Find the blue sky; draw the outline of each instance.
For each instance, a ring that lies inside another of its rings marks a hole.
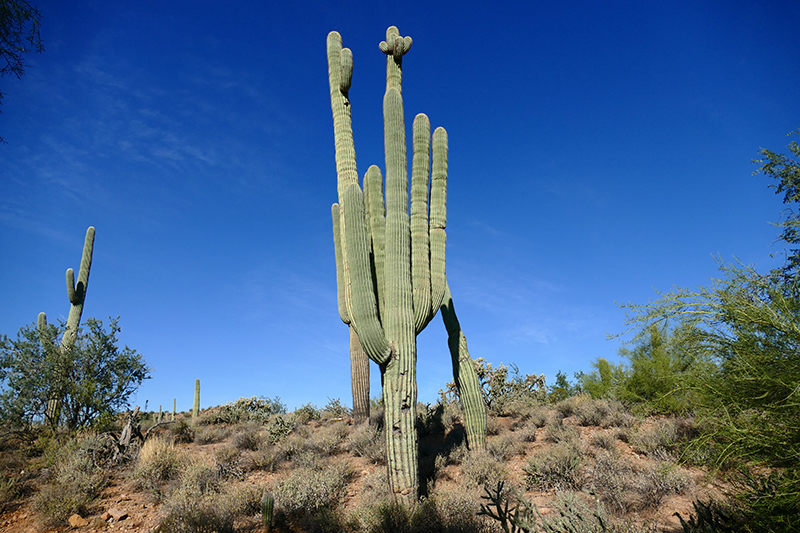
[[[3,77],[0,158],[0,333],[12,335],[44,310],[52,322],[69,313],[63,272],[78,267],[86,227],[98,228],[84,317],[120,316],[121,341],[141,353],[153,370],[134,401],[141,406],[190,409],[195,378],[201,378],[203,408],[252,395],[280,396],[290,408],[338,397],[350,406],[348,334],[337,313],[330,207],[337,195],[325,44],[327,32],[337,29],[356,60],[351,98],[359,173],[383,161],[381,101],[385,87],[385,57],[377,48],[390,24],[415,41],[404,61],[404,103],[408,123],[420,111],[449,132],[447,273],[472,356],[549,376],[586,369],[597,356],[616,360],[620,342],[605,337],[623,330],[624,313],[615,302],[647,302],[658,290],[706,284],[717,272],[714,255],[754,264],[761,271],[776,265],[775,227],[783,205],[751,162],[760,146],[784,152],[788,133],[800,127],[800,48],[797,41],[800,13],[795,2],[350,2],[346,8],[331,2],[65,2],[39,1],[45,53],[29,57],[24,78]],[[452,376],[443,325],[437,317],[419,337],[418,376],[420,399],[429,403]],[[373,395],[379,394],[378,370],[373,365]]]

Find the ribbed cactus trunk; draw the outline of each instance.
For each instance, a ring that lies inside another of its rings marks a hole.
[[[91,226],[87,229],[79,270],[77,283],[75,283],[74,272],[72,268],[67,269],[66,274],[67,295],[71,305],[65,331],[63,335],[57,357],[64,359],[72,357],[71,353],[77,338],[77,333],[81,319],[86,295],[93,254],[93,247],[95,236],[95,228]],[[64,394],[64,384],[56,382],[52,384],[45,414],[46,421],[54,430],[58,425],[61,418],[61,410]],[[38,320],[38,329],[43,332],[46,323],[46,313],[40,313]],[[61,369],[66,365],[66,361],[60,361],[58,365]]]
[[[194,400],[193,404],[192,417],[194,423],[199,415],[200,403],[200,381],[198,377],[195,383]]]
[[[363,422],[369,419],[370,415],[370,378],[369,359],[361,344],[355,329],[349,325],[350,341],[350,353],[351,375],[353,406],[353,419],[356,424]]]
[[[431,146],[430,122],[421,113],[414,120],[411,198],[409,211],[409,185],[403,103],[401,89],[403,55],[411,48],[411,37],[400,37],[397,27],[390,27],[380,48],[387,56],[387,83],[383,106],[386,167],[385,202],[383,179],[377,166],[370,167],[364,179],[364,193],[359,186],[352,132],[351,107],[348,94],[352,78],[353,60],[350,50],[342,47],[341,35],[333,31],[329,34],[327,44],[331,97],[334,125],[339,202],[332,207],[337,264],[340,315],[346,314],[368,356],[379,365],[382,375],[389,486],[395,498],[410,502],[416,500],[419,490],[416,421],[416,336],[436,314],[444,296],[445,278],[447,135],[441,127],[433,135],[433,168],[428,211]]]

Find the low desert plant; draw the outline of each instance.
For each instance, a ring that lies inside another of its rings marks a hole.
[[[384,440],[382,437],[382,432],[374,426],[367,424],[360,424],[348,435],[343,444],[345,449],[355,456],[360,457],[364,457],[374,464],[384,464],[386,460],[384,445]]]
[[[181,459],[172,441],[158,436],[146,441],[140,451],[132,476],[134,481],[137,486],[158,498],[162,497],[161,487],[164,482],[176,478],[180,471]]]
[[[555,420],[547,424],[545,427],[546,440],[553,443],[568,442],[577,442],[580,437],[579,429],[574,426],[563,423],[563,420],[556,418]]]
[[[491,455],[500,460],[507,461],[513,457],[524,453],[524,444],[520,437],[519,433],[507,433],[490,441],[487,446],[487,450]]]
[[[254,451],[258,449],[262,441],[262,438],[260,434],[260,427],[250,423],[237,427],[233,435],[232,442],[233,446],[239,450],[247,450]]]
[[[89,506],[99,495],[108,482],[108,476],[105,462],[90,452],[97,444],[97,437],[90,437],[79,441],[73,441],[65,446],[63,451],[56,459],[53,465],[53,476],[50,483],[46,484],[34,497],[33,507],[46,524],[64,523],[73,513],[85,514]]]
[[[351,476],[351,472],[345,467],[337,466],[332,466],[319,470],[314,470],[307,468],[297,468],[286,478],[278,483],[273,490],[276,511],[295,519],[306,513],[313,512],[323,508],[334,509],[338,506],[345,493],[348,480]]]
[[[194,440],[195,443],[203,445],[221,442],[229,437],[231,432],[230,428],[214,425],[210,425],[208,426],[202,426],[196,430]]]
[[[565,441],[554,445],[533,456],[528,462],[524,469],[526,476],[526,484],[528,488],[549,489],[553,488],[561,490],[570,489],[578,490],[582,482],[580,469],[583,455],[578,445],[574,442]]]
[[[485,485],[495,485],[499,482],[504,480],[506,476],[506,469],[504,463],[485,451],[478,450],[471,451],[461,463],[462,473],[467,481],[467,485],[476,488]]]

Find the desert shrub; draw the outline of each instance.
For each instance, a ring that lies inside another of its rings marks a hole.
[[[578,446],[573,442],[561,442],[542,451],[532,457],[528,462],[524,469],[526,476],[526,485],[530,488],[550,489],[555,488],[560,490],[569,489],[579,489],[581,484],[581,466],[583,454]]]
[[[163,483],[177,477],[181,467],[181,459],[172,442],[161,437],[155,437],[147,440],[140,450],[138,458],[132,474],[133,479],[137,487],[146,491],[158,498],[162,497],[161,487]]]
[[[580,437],[580,431],[574,426],[566,424],[557,418],[545,426],[546,440],[553,443],[566,442],[577,442]]]
[[[352,412],[349,408],[342,404],[339,398],[334,399],[328,398],[328,403],[322,408],[322,414],[324,418],[343,418],[351,416]]]
[[[492,415],[487,416],[486,431],[486,435],[491,436],[498,435],[502,429],[502,427],[497,417]]]
[[[575,414],[579,404],[585,401],[584,397],[578,396],[571,396],[557,402],[554,406],[556,415],[561,419],[569,417]]]
[[[341,421],[336,423],[320,428],[312,434],[310,438],[306,440],[306,449],[312,450],[323,456],[330,456],[336,454],[351,430],[349,426]]]
[[[238,449],[232,446],[226,446],[217,450],[215,454],[215,463],[219,476],[223,478],[244,479],[244,469],[242,465],[242,454]]]
[[[617,450],[616,437],[612,432],[608,431],[603,431],[594,433],[591,438],[591,444],[600,448],[608,451],[613,453]]]
[[[200,460],[193,460],[186,463],[179,476],[180,490],[198,494],[205,494],[219,491],[222,479],[219,470],[216,465]]]
[[[294,411],[291,415],[290,420],[296,424],[306,424],[311,421],[319,420],[321,417],[321,410],[311,403],[307,403]]]
[[[580,394],[582,390],[579,382],[574,384],[569,381],[566,374],[562,371],[558,371],[553,385],[550,389],[547,395],[547,399],[552,403],[556,403],[564,400],[570,397]],[[580,378],[580,373],[575,375]]]
[[[384,464],[386,460],[384,441],[382,437],[382,432],[374,426],[367,424],[361,424],[355,428],[351,434],[344,440],[344,448],[357,457],[363,457],[368,459],[374,464]]]
[[[308,513],[322,509],[335,509],[339,504],[345,493],[348,480],[351,476],[351,472],[345,467],[337,466],[331,466],[320,470],[301,468],[295,469],[289,477],[277,483],[273,491],[276,509],[291,518],[296,518]]]
[[[509,373],[509,368],[502,364],[495,368],[483,358],[479,358],[474,361],[486,405],[490,413],[496,415],[509,415],[509,408],[518,409],[519,404],[533,404],[543,402],[547,397],[545,375],[521,375],[518,368],[513,364]],[[454,390],[455,386],[452,381],[448,386],[448,390]]]
[[[195,439],[195,432],[193,427],[187,423],[185,419],[179,417],[171,428],[172,437],[175,443],[192,443]]]
[[[294,428],[294,424],[288,421],[282,416],[277,416],[272,418],[267,426],[267,440],[273,444],[280,442],[288,436]]]
[[[656,421],[656,423],[651,426],[640,428],[632,437],[630,442],[634,449],[639,453],[647,454],[649,456],[662,459],[669,459],[685,444],[682,433],[682,424],[678,419],[671,418]]]
[[[244,397],[236,400],[219,406],[216,410],[205,415],[201,421],[205,424],[232,424],[250,421],[257,422],[263,424],[267,423],[272,415],[281,414],[286,414],[286,407],[277,396],[273,399],[253,396],[255,397]]]
[[[433,405],[419,402],[417,405],[416,416],[416,425],[419,437],[423,437],[432,434],[443,433],[445,429],[442,421],[442,417],[444,412],[444,406],[441,402]]]
[[[233,446],[239,450],[248,450],[253,451],[259,448],[263,438],[260,435],[260,427],[250,424],[246,424],[237,429],[233,436],[232,441]]]
[[[644,508],[655,508],[660,505],[664,497],[670,494],[680,494],[684,492],[690,483],[689,477],[682,473],[676,465],[663,462],[659,462],[646,468],[640,473],[637,485],[637,490],[641,497],[641,506]]]
[[[649,509],[658,507],[666,495],[683,493],[690,484],[690,478],[681,471],[676,465],[662,462],[637,469],[628,461],[616,454],[604,452],[598,455],[594,463],[589,468],[588,476],[590,488],[615,512],[624,513],[633,510]]]
[[[477,488],[487,484],[494,485],[505,479],[507,473],[504,463],[488,453],[488,452],[477,450],[469,452],[461,464],[463,476],[466,478],[468,486]]]
[[[517,455],[520,455],[524,453],[524,445],[520,438],[518,433],[508,433],[491,440],[487,445],[487,450],[491,455],[500,460],[507,460]]]
[[[609,403],[605,400],[594,400],[586,396],[582,396],[575,406],[575,415],[579,425],[586,427],[589,426],[601,426],[605,420],[609,417],[611,410]]]
[[[230,500],[215,494],[208,494],[200,495],[178,491],[164,504],[162,512],[164,517],[155,530],[158,533],[233,533],[235,515],[230,505]]]
[[[457,465],[462,464],[466,461],[470,454],[470,451],[466,442],[462,442],[456,446],[452,448],[452,449],[447,456],[449,463]]]
[[[213,425],[208,426],[201,426],[195,433],[194,443],[203,445],[221,442],[230,436],[231,431],[230,428]]]
[[[266,443],[262,443],[262,445],[249,457],[252,462],[252,468],[269,472],[274,472],[280,464],[285,458],[285,456],[282,449],[278,446]]]
[[[52,481],[44,486],[34,497],[33,508],[46,524],[54,524],[66,521],[74,513],[85,514],[89,506],[99,495],[108,482],[107,462],[91,454],[92,449],[98,447],[98,438],[93,436],[83,440],[70,442],[54,462]]]
[[[364,530],[369,533],[480,533],[494,531],[489,524],[477,516],[477,505],[467,498],[452,494],[445,495],[437,493],[413,506],[409,506],[388,500],[382,501],[369,509]]]
[[[514,491],[505,491],[502,483],[493,488],[485,487],[486,494],[482,497],[486,502],[481,504],[479,514],[497,520],[504,531],[531,533],[603,533],[616,530],[611,529],[603,506],[599,501],[596,510],[592,511],[582,503],[574,492],[564,492],[556,495],[553,505],[555,511],[543,516],[535,505]]]
[[[516,434],[519,441],[523,443],[528,442],[535,442],[536,438],[536,431],[537,429],[535,425],[528,422],[516,429],[514,433]]]

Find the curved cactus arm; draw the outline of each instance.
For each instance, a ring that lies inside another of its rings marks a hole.
[[[372,247],[372,255],[375,275],[379,314],[385,309],[385,287],[384,283],[385,277],[385,230],[386,226],[385,207],[383,192],[383,179],[380,169],[373,164],[368,170],[364,179],[364,186],[365,206],[368,212],[368,223]]]
[[[334,125],[336,166],[338,181],[338,190],[339,204],[342,205],[344,192],[349,185],[358,183],[358,175],[353,137],[350,100],[348,94],[352,77],[353,64],[352,53],[349,49],[343,49],[341,35],[334,31],[327,36],[327,52],[330,94]]]
[[[344,202],[347,206],[345,210],[345,248],[348,260],[352,304],[351,321],[368,356],[379,365],[387,363],[391,356],[391,348],[384,334],[379,317],[370,262],[362,192],[357,184],[349,186],[345,192]]]
[[[487,416],[479,379],[473,362],[468,352],[466,339],[457,317],[449,287],[445,280],[445,293],[441,308],[441,315],[448,334],[448,342],[453,368],[454,379],[461,401],[465,417],[468,445],[471,450],[486,449],[486,432]]]
[[[67,351],[73,346],[77,336],[77,330],[80,322],[85,300],[92,260],[93,248],[95,237],[95,228],[90,226],[87,230],[78,277],[77,284],[74,279],[74,271],[70,268],[66,272],[67,291],[71,306],[67,321],[66,329],[62,341],[62,350]]]

